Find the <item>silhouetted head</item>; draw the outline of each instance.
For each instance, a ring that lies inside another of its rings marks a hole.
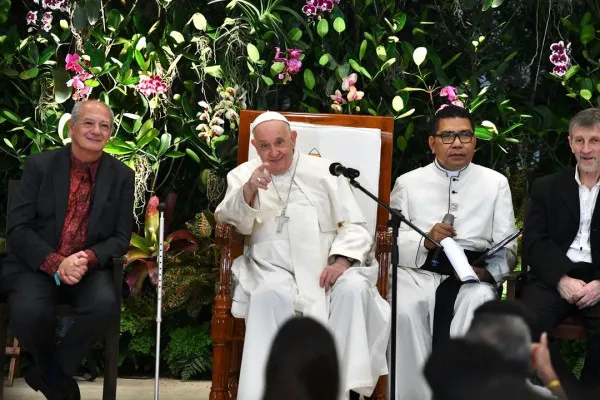
[[[340,387],[338,359],[333,337],[323,325],[313,319],[304,317],[290,319],[281,328],[277,334],[272,345],[266,369],[266,382],[263,400],[338,400]]]
[[[525,380],[521,374],[514,371],[513,365],[505,361],[496,350],[485,344],[472,342],[462,339],[452,339],[443,346],[435,349],[425,364],[423,372],[432,391],[434,400],[479,400],[483,399],[490,400],[492,397],[482,397],[482,393],[489,393],[488,386],[494,385],[495,380],[514,380],[524,385]],[[509,396],[502,399],[514,399]]]

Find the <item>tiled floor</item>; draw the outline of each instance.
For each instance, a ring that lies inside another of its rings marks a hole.
[[[209,398],[210,386],[210,382],[204,381],[193,381],[183,382],[178,380],[166,379],[160,380],[159,391],[160,399],[167,400],[175,399],[180,400],[206,400]],[[119,379],[117,389],[117,400],[152,400],[154,397],[154,379]],[[30,389],[21,377],[15,380],[13,387],[6,387],[6,380],[4,388],[4,400],[43,400],[44,396]],[[102,386],[103,380],[100,378],[93,382],[79,381],[82,400],[102,400]]]

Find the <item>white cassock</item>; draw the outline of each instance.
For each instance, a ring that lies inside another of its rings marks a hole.
[[[259,190],[252,208],[244,201],[242,188],[261,161],[257,158],[240,165],[229,173],[227,194],[216,210],[218,222],[232,224],[242,234],[247,235],[245,253],[233,263],[234,287],[232,315],[246,319],[246,331],[238,391],[238,400],[259,400],[263,394],[265,369],[271,344],[279,328],[287,319],[299,314],[317,319],[329,328],[334,337],[340,362],[341,389],[347,392],[353,390],[365,395],[371,395],[379,376],[387,374],[386,352],[391,314],[389,305],[378,293],[376,283],[379,266],[372,253],[373,240],[366,228],[366,223],[346,178],[332,176],[328,171],[330,161],[296,152],[292,166],[287,173],[275,176],[267,190]],[[333,261],[333,255],[341,255],[357,260],[337,281],[327,295],[319,285],[319,279],[324,267]],[[287,199],[288,189],[290,198],[286,213],[289,218],[279,234],[277,220]],[[297,168],[291,186],[293,171],[297,162]]]
[[[393,208],[400,209],[404,216],[426,233],[448,213],[454,214],[455,241],[465,250],[483,252],[515,231],[514,216],[511,194],[507,179],[501,174],[490,169],[471,163],[461,171],[446,171],[436,162],[404,174],[397,179],[391,195],[390,203]],[[421,236],[406,225],[401,225],[398,237],[399,257],[397,292],[397,362],[396,397],[400,400],[427,400],[432,396],[422,372],[422,368],[431,351],[436,288],[449,276],[421,269],[428,255]],[[474,310],[484,303],[497,297],[496,288],[488,283],[462,285],[454,306],[454,315],[450,330],[450,337],[462,336],[469,328]],[[488,258],[486,268],[500,285],[516,264],[516,244],[513,240],[505,249]]]

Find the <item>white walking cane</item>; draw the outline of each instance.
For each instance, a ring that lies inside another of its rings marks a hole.
[[[155,367],[155,381],[154,400],[159,400],[159,379],[160,357],[160,342],[161,330],[160,330],[162,315],[162,288],[164,244],[164,210],[165,206],[164,203],[160,203],[158,207],[159,213],[159,232],[158,243],[159,247],[158,258],[158,279],[157,292],[156,337],[156,347],[155,356],[156,360]]]

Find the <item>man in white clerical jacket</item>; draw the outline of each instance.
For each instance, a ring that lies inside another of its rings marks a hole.
[[[402,175],[395,182],[390,201],[392,208],[400,209],[406,218],[437,241],[450,237],[462,248],[471,264],[486,250],[515,231],[512,201],[507,179],[499,173],[471,162],[475,148],[474,126],[468,110],[453,104],[440,108],[433,118],[429,145],[436,158],[431,164]],[[425,400],[431,398],[431,393],[422,374],[422,368],[432,348],[432,336],[436,331],[435,320],[447,336],[461,336],[468,330],[475,308],[497,297],[497,288],[516,264],[516,246],[514,241],[479,266],[473,266],[481,282],[461,284],[443,251],[436,256],[435,245],[405,225],[401,225],[398,237],[399,255],[397,294],[397,400]],[[454,224],[441,223],[448,212],[454,216]]]
[[[296,135],[283,115],[269,111],[262,114],[251,124],[252,140],[259,157],[240,165],[228,174],[228,188],[224,199],[216,209],[217,221],[234,225],[241,234],[247,235],[245,254],[235,260],[232,269],[234,275],[233,316],[246,318],[246,332],[238,392],[238,400],[259,400],[263,394],[265,366],[272,341],[279,327],[289,318],[299,315],[312,317],[328,326],[335,339],[340,365],[341,389],[346,397],[349,389],[367,396],[371,394],[379,376],[387,374],[386,352],[391,314],[389,305],[379,294],[376,287],[378,265],[373,256],[373,239],[367,230],[366,223],[346,178],[332,176],[328,169],[331,162],[322,158],[301,154],[295,151]]]

